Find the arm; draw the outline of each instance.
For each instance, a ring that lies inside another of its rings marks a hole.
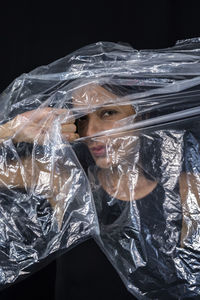
[[[18,187],[23,188],[32,188],[42,195],[47,195],[47,197],[52,206],[55,207],[56,203],[56,196],[60,191],[61,186],[67,181],[68,175],[66,171],[58,174],[52,167],[52,158],[43,156],[41,157],[34,157],[18,158],[10,161],[6,159],[6,155],[2,155],[2,159],[0,161],[0,185],[10,189]],[[26,112],[16,117],[12,120],[0,126],[0,138],[2,143],[2,147],[4,147],[3,143],[10,138],[14,143],[23,142],[31,143],[36,142],[36,144],[44,145],[46,137],[48,141],[48,133],[52,128],[53,121],[57,118],[67,114],[67,110],[61,109],[44,108],[39,110]],[[62,138],[72,141],[79,137],[75,132],[76,128],[74,124],[74,119],[70,121],[61,123],[61,128]],[[4,148],[4,152],[6,153],[6,148]]]
[[[43,145],[45,138],[45,136],[52,127],[54,120],[59,118],[59,122],[61,123],[61,129],[63,138],[67,139],[68,141],[72,141],[78,138],[78,136],[75,132],[77,127],[74,124],[74,120],[71,115],[70,112],[65,109],[58,109],[46,107],[46,108],[39,109],[26,112],[16,116],[15,118],[0,126],[0,142],[3,142],[11,137],[14,143],[22,142],[26,142],[30,143],[37,142],[37,144]]]
[[[10,121],[4,124],[0,125],[0,143],[1,143],[6,140],[12,137],[13,135],[13,131],[11,127]]]
[[[182,208],[182,220],[181,241],[181,245],[183,248],[186,244],[192,237],[197,229],[199,221],[200,207],[200,179],[199,174],[189,173],[184,172],[180,174],[179,182],[180,194],[181,198]]]

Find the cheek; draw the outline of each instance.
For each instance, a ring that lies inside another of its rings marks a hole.
[[[104,169],[120,165],[125,159],[125,162],[127,158],[132,156],[137,157],[139,152],[138,144],[138,138],[127,136],[123,136],[123,137],[112,138],[108,138],[100,141],[106,145],[106,155],[103,157],[93,157],[97,166]]]
[[[118,160],[123,157],[127,157],[133,154],[135,155],[139,150],[139,145],[140,145],[138,136],[132,135],[128,134],[124,134],[123,136],[114,137],[109,139],[107,139],[107,154]]]

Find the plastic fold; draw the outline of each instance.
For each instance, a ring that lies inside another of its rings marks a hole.
[[[185,299],[198,296],[200,292],[200,113],[200,39],[196,38],[177,42],[174,47],[163,49],[137,51],[130,46],[118,43],[100,42],[82,48],[46,66],[42,66],[17,78],[0,96],[0,278],[0,284],[2,288],[30,274],[44,261],[48,262],[92,236],[116,270],[130,293],[139,299]]]

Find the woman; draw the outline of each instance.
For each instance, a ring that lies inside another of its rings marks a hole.
[[[180,163],[182,158],[180,154],[173,157],[180,160],[176,163],[178,171],[174,170],[175,177],[173,179],[174,183],[162,182],[160,175],[156,177],[155,173],[142,163],[141,146],[141,139],[144,153],[149,145],[145,146],[144,135],[148,140],[152,138],[158,144],[160,136],[158,132],[140,134],[136,131],[130,130],[122,131],[121,126],[129,125],[134,119],[141,120],[132,104],[116,105],[119,101],[119,96],[97,84],[93,83],[81,86],[75,89],[72,94],[73,108],[80,116],[76,122],[78,134],[73,120],[67,123],[62,124],[62,136],[69,141],[75,140],[80,136],[86,145],[94,161],[88,173],[93,191],[100,227],[100,235],[96,237],[96,241],[106,254],[112,264],[118,269],[121,279],[128,284],[130,291],[135,295],[141,297],[167,299],[180,296],[184,281],[177,273],[177,249],[180,245],[180,236],[182,219],[181,206],[180,187],[184,185],[184,179],[177,179],[180,174]],[[66,111],[56,109],[44,108],[33,118],[33,112],[27,112],[18,116],[2,126],[2,139],[13,135],[15,142],[31,142],[37,138],[38,143],[44,143],[46,135],[55,117],[61,116]],[[70,258],[72,262],[71,271],[69,269],[69,257],[74,255],[69,253],[58,261],[57,278],[57,299],[65,299],[67,291],[62,290],[67,286],[66,279],[73,287],[73,280],[70,274],[74,274],[75,282],[78,275],[74,269],[73,257]],[[182,146],[183,131],[171,131],[171,137],[165,136],[166,142],[177,140],[176,145],[172,145],[179,152]],[[77,288],[71,290],[71,297],[75,300],[75,294],[85,297],[90,297],[83,279],[83,284],[78,293]],[[18,174],[12,181],[13,185],[23,187],[22,175]],[[173,203],[176,198],[176,206],[171,213],[171,219],[166,221],[165,214]],[[108,297],[119,295],[119,291],[114,284],[112,292]],[[6,184],[10,185],[11,175],[8,175]],[[80,255],[74,251],[78,265]],[[97,281],[91,285],[97,290],[98,274]],[[94,262],[98,268],[102,268],[101,263]],[[103,276],[108,282],[109,272],[106,277],[103,272]],[[92,268],[90,276],[94,277],[94,270]],[[99,300],[103,295],[98,290]],[[63,223],[58,214],[58,222]],[[56,180],[54,188],[56,193],[57,184]],[[54,204],[49,197],[50,202],[54,208]],[[95,245],[89,245],[96,250]],[[83,111],[86,106],[87,114]],[[165,131],[161,134],[164,139]],[[156,168],[158,173],[159,166],[157,164]],[[167,200],[169,207],[165,207]],[[80,277],[85,277],[83,272]],[[91,110],[88,114],[88,106]],[[166,145],[162,141],[161,146]],[[101,262],[105,262],[101,256]],[[131,298],[128,293],[126,297]],[[25,128],[24,124],[29,124]]]
[[[33,118],[34,111],[24,113],[16,117],[12,120],[1,127],[1,137],[5,139],[13,136],[14,143],[27,142],[33,142],[37,137],[37,142],[41,144],[44,143],[46,135],[53,121],[54,112],[58,115],[62,115],[67,110],[46,108],[37,112],[35,119]],[[117,121],[127,118],[135,114],[133,107],[129,105],[119,107],[113,105],[109,107],[103,107],[94,112],[82,117],[78,119],[77,123],[79,136],[84,137],[89,136],[103,130],[108,130],[117,126]],[[117,171],[117,166],[121,162],[120,145],[119,141],[120,134],[112,136],[111,140],[118,140],[114,144],[115,149],[108,149],[112,152],[110,158],[106,155],[105,151],[106,144],[109,145],[108,141],[109,137],[99,138],[99,142],[90,140],[89,144],[86,142],[97,165],[103,170],[109,171],[109,167],[111,167]],[[89,96],[91,106],[95,105],[98,99],[98,105],[102,105],[111,100],[115,101],[116,97],[117,96],[98,85],[91,85],[86,86],[84,89],[77,89],[75,93],[73,93],[73,103],[74,109],[79,110],[84,106],[86,98],[82,97],[84,93],[88,99]],[[120,280],[109,265],[104,256],[100,252],[94,242],[89,241],[90,245],[90,249],[93,249],[93,256],[96,252],[97,257],[100,259],[99,264],[103,263],[108,269],[117,282],[117,286],[121,288],[121,294],[125,293],[129,299],[130,296],[123,286]],[[3,174],[1,174],[1,180],[8,186],[10,186],[10,180],[13,186],[24,187],[23,177],[19,169],[14,165],[15,163],[9,162],[8,172],[13,169],[19,170],[17,176],[10,175],[3,178]],[[62,125],[62,136],[71,142],[78,137],[75,126],[72,122]],[[26,178],[26,184],[32,186],[31,166],[31,157],[25,157],[22,162],[27,173]],[[138,197],[144,192],[153,188],[150,184],[150,180],[146,180],[141,174],[140,176],[143,180],[143,192],[138,189]],[[121,150],[130,152],[134,142],[128,142],[128,134],[126,144]],[[119,190],[122,199],[127,200],[129,196],[127,187],[124,194],[123,189]],[[58,286],[60,275],[58,269],[57,288],[57,293],[61,292],[60,286]],[[39,166],[39,171],[45,168],[43,160]],[[116,162],[113,165],[112,160],[112,154],[116,154],[115,157]],[[112,177],[115,180],[119,180],[116,171]],[[59,294],[58,299],[66,296],[66,291],[61,295]],[[123,180],[123,188],[126,179],[125,177]],[[116,296],[120,294],[115,289]],[[125,153],[121,157],[128,157]],[[146,190],[144,183],[148,183]],[[62,287],[66,287],[66,282],[65,282]],[[68,278],[70,271],[69,272],[65,278]],[[53,206],[51,199],[49,199],[52,205]],[[102,184],[106,184],[105,180]],[[99,276],[99,271],[96,276]],[[55,183],[55,189],[57,188]],[[69,295],[69,290],[67,294]]]

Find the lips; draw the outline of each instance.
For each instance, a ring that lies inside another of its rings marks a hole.
[[[91,147],[90,150],[95,157],[101,157],[106,155],[106,147],[103,145],[98,145],[100,146]]]

